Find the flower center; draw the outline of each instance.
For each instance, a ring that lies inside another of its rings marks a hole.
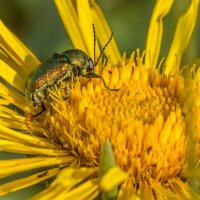
[[[80,160],[81,165],[90,167],[94,166],[98,166],[101,147],[105,139],[108,138],[112,144],[116,159],[116,163],[125,171],[129,174],[129,179],[125,184],[126,186],[135,187],[143,180],[147,180],[154,178],[165,184],[169,179],[180,175],[183,169],[186,165],[185,155],[186,151],[185,132],[185,126],[180,104],[183,85],[183,81],[179,76],[169,77],[160,75],[157,71],[150,71],[141,66],[133,68],[130,64],[120,68],[104,69],[102,74],[109,86],[113,88],[121,88],[118,92],[109,91],[105,88],[100,80],[94,79],[81,79],[76,82],[68,98],[64,101],[62,96],[59,92],[51,94],[57,99],[49,104],[54,108],[47,112],[44,124],[46,128],[50,130],[52,138],[64,148],[68,151],[76,155]]]

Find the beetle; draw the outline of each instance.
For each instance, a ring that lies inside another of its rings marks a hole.
[[[78,77],[86,75],[88,73],[93,73],[94,69],[94,65],[92,59],[86,54],[82,51],[77,49],[73,49],[71,50],[67,50],[60,54],[55,54],[45,61],[39,65],[39,67],[28,76],[26,83],[26,93],[25,93],[27,101],[30,102],[34,106],[41,106],[45,97],[47,88],[51,87],[55,84],[59,85],[62,81],[69,79]]]
[[[94,78],[100,78],[103,82],[104,86],[111,91],[117,91],[120,89],[111,89],[107,86],[103,77],[99,75],[94,73],[94,68],[97,64],[105,48],[109,43],[112,40],[113,32],[110,38],[102,50],[96,62],[95,62],[84,52],[82,50],[76,49],[67,50],[60,54],[55,53],[48,59],[40,64],[36,70],[31,73],[28,77],[26,83],[26,87],[25,96],[26,100],[34,106],[42,107],[42,111],[34,116],[37,116],[42,113],[46,109],[43,102],[47,94],[47,89],[53,87],[56,83],[56,85],[60,85],[64,81],[68,81],[72,79],[76,79],[77,77]],[[94,44],[94,59],[95,57],[95,42]],[[95,29],[94,34],[95,36]],[[93,28],[94,30],[94,25]]]

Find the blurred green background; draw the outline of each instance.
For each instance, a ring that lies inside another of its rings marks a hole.
[[[0,14],[3,21],[28,47],[36,54],[39,59],[44,59],[52,54],[56,52],[61,52],[72,47],[72,46],[63,26],[53,0],[0,0]],[[118,44],[121,54],[126,50],[128,57],[131,52],[137,48],[144,50],[148,28],[148,27],[155,0],[150,0],[98,0],[107,18]],[[164,34],[161,55],[161,57],[166,56],[170,45],[178,18],[186,9],[190,0],[176,0],[169,15],[164,20]],[[200,44],[199,40],[200,32],[200,21],[199,19],[189,47],[184,57],[183,63],[186,63],[200,55]]]
[[[0,0],[0,16],[4,23],[29,47],[38,58],[42,60],[57,52],[59,53],[67,49],[73,48],[71,43],[61,21],[53,0]],[[99,3],[103,10],[114,35],[121,53],[127,52],[128,57],[137,47],[144,51],[148,26],[155,1],[151,0],[98,0]],[[171,11],[168,16],[164,18],[164,33],[161,53],[160,58],[166,56],[171,43],[177,21],[180,16],[186,9],[190,0],[176,0]],[[184,55],[183,64],[191,61],[200,55],[200,21],[198,16],[198,22],[188,49]],[[6,200],[17,199],[23,200],[29,198],[32,194],[36,194],[40,190],[44,188],[44,184],[38,184],[36,186],[13,193],[1,198],[0,199]],[[8,154],[0,155],[0,159],[4,159],[8,158]]]

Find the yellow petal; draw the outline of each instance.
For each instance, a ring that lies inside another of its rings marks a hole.
[[[170,10],[174,0],[157,0],[156,3],[150,23],[147,38],[146,47],[146,51],[145,66],[148,68],[153,67],[151,68],[155,68],[156,67],[159,54],[162,40],[163,28],[163,17],[167,15]]]
[[[111,35],[111,32],[109,27],[101,10],[96,3],[92,0],[89,2],[88,0],[78,1],[74,4],[69,0],[65,0],[63,1],[59,0],[55,0],[55,2],[66,29],[70,37],[74,47],[82,50],[86,52],[92,59],[94,56],[94,35],[92,27],[92,24],[94,24],[96,31],[97,38],[100,42],[102,49],[108,41]],[[105,50],[105,55],[109,58],[110,62],[114,64],[118,64],[121,58],[119,51],[115,42],[114,37]],[[96,52],[99,52],[98,44],[96,44]],[[77,5],[77,9],[75,8],[75,4]]]
[[[17,114],[9,116],[9,114],[6,115],[5,113],[2,114],[1,112],[0,117],[0,122],[2,126],[8,127],[12,129],[24,130],[28,129],[27,128],[26,124],[24,124],[24,120],[22,120],[19,118],[18,118]],[[29,132],[28,130],[27,132]]]
[[[0,185],[0,196],[2,196],[8,193],[17,191],[18,190],[25,188],[30,186],[41,182],[54,176],[60,172],[60,169],[58,168],[54,168],[56,169],[52,169],[40,172],[30,176],[16,180]]]
[[[174,193],[169,189],[164,188],[159,182],[154,180],[155,179],[151,179],[150,185],[151,185],[154,190],[166,197],[170,199],[179,199],[179,195],[178,195]]]
[[[35,136],[24,134],[14,130],[8,128],[1,125],[0,126],[0,138],[5,139],[16,142],[27,144],[31,144],[37,147],[37,146],[40,147],[53,148],[54,150],[56,146],[52,143],[47,140],[48,139],[40,138]]]
[[[92,175],[97,172],[97,168],[67,168],[62,171],[48,189],[40,193],[33,198],[34,199],[44,199],[42,200],[49,199],[67,200],[76,199],[76,200],[83,199],[94,199],[98,194],[99,193],[98,188],[98,179],[96,178],[92,179],[91,177],[89,180],[85,181],[86,178],[91,176]]]
[[[80,49],[86,52],[87,48],[84,42],[82,32],[79,25],[79,20],[76,12],[73,6],[73,4],[71,0],[62,0],[64,1],[59,0],[55,0],[55,3],[66,30],[69,35],[74,47],[75,48]]]
[[[122,188],[120,188],[120,189],[117,200],[142,200],[133,190],[129,190]],[[146,199],[151,200],[155,200],[153,199],[152,199],[150,195],[152,194],[148,194],[148,198]]]
[[[61,199],[65,200],[69,200],[73,199],[80,200],[84,199],[91,200],[95,199],[99,193],[98,186],[98,179],[89,179],[89,180],[84,182],[77,187],[68,192],[64,191],[58,193],[56,197],[53,199],[57,200],[61,200]]]
[[[197,20],[198,12],[199,0],[192,0],[190,5],[188,9],[184,15],[180,17],[180,18],[177,25],[172,44],[171,45],[166,62],[165,74],[172,74],[176,73],[179,69],[182,56],[182,55],[184,51],[188,45],[194,29]]]
[[[100,8],[95,1],[96,0],[90,0],[92,6],[92,10],[94,24],[96,29],[97,38],[98,38],[100,43],[102,47],[104,47],[110,37],[112,32],[111,31],[108,24],[106,19],[103,13]],[[109,58],[109,62],[113,64],[119,64],[119,63],[121,60],[121,56],[114,38],[112,38],[112,39],[107,47],[106,46],[105,53],[108,58]]]
[[[1,50],[2,48],[4,52],[6,52],[9,57],[17,63],[18,63],[20,68],[24,71],[28,72],[32,71],[35,67],[39,65],[39,60],[35,57],[31,51],[29,51],[27,47],[10,31],[9,31],[3,23],[4,22],[0,21],[0,38]]]
[[[62,150],[51,149],[36,147],[34,147],[30,145],[26,145],[19,143],[6,140],[2,139],[0,139],[0,147],[1,151],[17,153],[22,154],[35,154],[51,156],[68,156],[68,153],[66,151]]]
[[[72,156],[58,157],[45,157],[39,156],[41,157],[25,158],[15,159],[1,160],[0,163],[0,176],[1,178],[12,175],[16,173],[17,173],[29,170],[36,169],[41,167],[45,167],[59,165],[63,165],[68,164],[74,161],[76,159]]]
[[[200,195],[192,189],[189,185],[184,183],[180,180],[179,179],[175,179],[173,182],[172,187],[173,190],[180,195],[181,199],[194,199],[194,200],[198,199],[198,200],[200,199]]]
[[[41,126],[40,122],[34,121],[29,125],[26,121],[27,120],[25,116],[21,115],[15,110],[11,110],[11,109],[7,107],[5,107],[9,105],[7,101],[7,100],[0,99],[0,123],[2,126],[10,128],[9,130],[15,129],[23,131],[26,130],[26,134],[27,133],[40,133],[47,138],[51,137],[50,136],[45,128]],[[18,134],[20,135],[24,138],[23,132]],[[27,126],[29,126],[30,129],[27,130]],[[1,137],[1,132],[0,135]]]
[[[63,170],[61,174],[59,174],[59,175],[55,181],[54,184],[58,184],[58,183],[66,186],[70,188],[75,186],[75,185],[80,183],[81,182],[89,176],[93,174],[97,171],[97,168],[81,168],[77,169],[73,168],[68,168],[64,170]]]
[[[16,71],[10,66],[2,60],[0,60],[0,67],[1,73],[1,77],[5,80],[10,84],[15,87],[22,92],[24,92],[25,88],[25,78],[24,78]]]
[[[65,190],[67,189],[61,185],[55,186],[55,185],[51,187],[51,186],[46,190],[33,197],[32,200],[39,200],[37,199],[44,200],[48,200],[52,199],[57,200],[73,200],[71,199],[81,200],[85,199],[86,200],[93,200],[97,197],[99,193],[98,186],[98,179],[91,179],[89,180],[84,182],[77,187],[76,187],[69,191]]]
[[[23,110],[26,105],[26,100],[25,102],[24,94],[17,91],[13,89],[7,87],[2,83],[0,81],[0,96],[4,98],[5,99],[7,103],[6,105],[13,103],[11,104],[13,104],[22,110]],[[22,86],[23,88],[25,87],[23,86]],[[0,105],[2,105],[1,103]]]
[[[93,23],[88,0],[77,1],[77,8],[79,20],[79,26],[80,26],[83,37],[86,44],[85,45],[87,49],[86,51],[91,58],[93,58],[94,50],[94,33],[92,31],[92,25]]]
[[[120,169],[120,168],[116,166],[112,168],[101,178],[100,185],[100,186],[103,190],[104,191],[108,192],[108,191],[112,190],[112,189],[120,184],[127,178],[127,174]]]

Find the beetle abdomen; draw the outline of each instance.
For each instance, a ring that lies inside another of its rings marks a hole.
[[[51,61],[47,61],[43,63],[37,68],[37,69],[30,74],[27,80],[27,84],[26,87],[28,90],[33,92],[43,86],[47,84],[47,86],[49,82],[55,82],[63,76],[70,76],[70,69],[71,71],[69,64],[65,62]]]
[[[69,74],[68,76],[70,76],[70,72],[70,68],[69,68],[67,63],[63,63],[59,65],[60,66],[55,67],[42,75],[34,82],[33,87],[34,89],[38,89],[43,86],[47,84],[52,81],[56,82],[58,80],[63,76],[66,76],[64,75]]]

